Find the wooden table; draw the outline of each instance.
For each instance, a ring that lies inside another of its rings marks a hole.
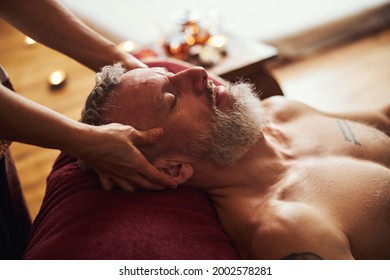
[[[278,53],[277,49],[269,45],[251,40],[234,37],[229,37],[227,46],[225,47],[227,53],[217,65],[205,69],[231,82],[243,79],[254,84],[262,100],[263,99],[275,95],[283,95],[282,89],[266,68],[265,63],[270,60],[277,57]],[[159,57],[167,57],[167,56],[160,44],[153,43],[148,45],[146,49],[150,49]]]
[[[251,40],[238,38],[230,37],[226,48],[227,54],[220,63],[208,69],[208,70],[225,79],[233,82],[240,78],[247,80],[256,85],[256,88],[261,94],[262,99],[275,95],[284,95],[279,85],[266,68],[264,63],[274,58],[278,55],[277,49],[269,45]]]

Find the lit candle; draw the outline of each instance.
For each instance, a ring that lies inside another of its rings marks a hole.
[[[225,46],[227,45],[227,41],[228,41],[227,37],[223,35],[217,35],[210,37],[208,40],[208,44],[213,47],[223,52],[225,51]]]
[[[169,46],[169,50],[173,56],[174,55],[179,54],[181,51],[181,46],[182,44],[180,42],[176,41],[172,41]]]
[[[53,71],[49,76],[48,81],[50,86],[54,89],[58,88],[64,85],[67,76],[64,70],[55,70],[57,71]]]
[[[29,46],[32,45],[36,44],[36,41],[31,38],[27,36],[25,36],[24,41],[25,44]]]
[[[194,45],[196,41],[194,37],[192,36],[188,36],[186,39],[186,43],[190,46]]]
[[[220,51],[210,46],[204,46],[199,53],[199,59],[200,63],[204,66],[212,66],[217,64],[221,61],[222,57],[222,55]]]
[[[184,34],[177,34],[165,40],[164,44],[164,48],[168,55],[178,59],[185,60],[188,58],[190,46],[187,43]]]
[[[135,42],[128,40],[126,41],[124,41],[119,44],[118,47],[124,51],[128,53],[133,53],[136,48],[137,47]]]

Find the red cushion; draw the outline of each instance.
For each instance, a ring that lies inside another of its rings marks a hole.
[[[24,255],[24,259],[237,259],[238,255],[217,219],[206,195],[200,191],[189,187],[179,187],[178,189],[155,192],[140,191],[133,193],[128,193],[120,190],[106,191],[101,189],[98,179],[95,175],[81,170],[77,165],[75,160],[65,155],[61,155],[57,161],[52,172],[49,177],[47,191],[40,211],[33,224],[30,243]]]
[[[30,242],[24,255],[24,259],[239,259],[238,254],[218,221],[208,198],[203,192],[193,188],[182,186],[175,190],[170,190],[154,192],[140,191],[133,193],[128,193],[120,190],[106,191],[102,190],[96,175],[81,170],[74,159],[62,154],[57,160],[51,173],[48,178],[46,194],[40,211],[33,224]],[[171,65],[162,65],[173,71]]]

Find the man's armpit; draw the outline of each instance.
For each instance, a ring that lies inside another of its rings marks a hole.
[[[322,260],[323,258],[316,254],[309,252],[303,252],[301,253],[292,253],[285,257],[280,260]]]

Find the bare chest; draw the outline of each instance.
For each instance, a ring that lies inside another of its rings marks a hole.
[[[345,120],[331,118],[320,116],[314,116],[311,118],[304,118],[295,120],[291,122],[271,124],[267,131],[269,136],[282,145],[293,158],[315,157],[342,156],[349,157],[361,160],[366,160],[383,165],[390,169],[390,138],[375,128],[362,124]]]
[[[310,158],[296,162],[276,185],[265,195],[259,194],[255,191],[250,195],[238,195],[226,200],[217,210],[222,224],[239,249],[243,256],[250,255],[253,249],[251,244],[255,243],[257,238],[261,240],[262,236],[258,236],[259,228],[269,223],[274,223],[275,215],[274,211],[270,211],[270,207],[276,200],[278,204],[299,205],[304,205],[322,214],[316,223],[330,224],[345,235],[350,245],[353,256],[360,259],[390,259],[390,170],[382,165],[366,161],[356,160],[346,157],[325,157],[320,159]]]
[[[328,219],[332,221],[349,239],[352,252],[356,258],[390,258],[390,170],[378,164],[348,158],[330,157],[325,159],[315,159],[302,162],[293,167],[282,182],[279,191],[275,193],[274,199],[289,202],[304,203],[322,211]]]

